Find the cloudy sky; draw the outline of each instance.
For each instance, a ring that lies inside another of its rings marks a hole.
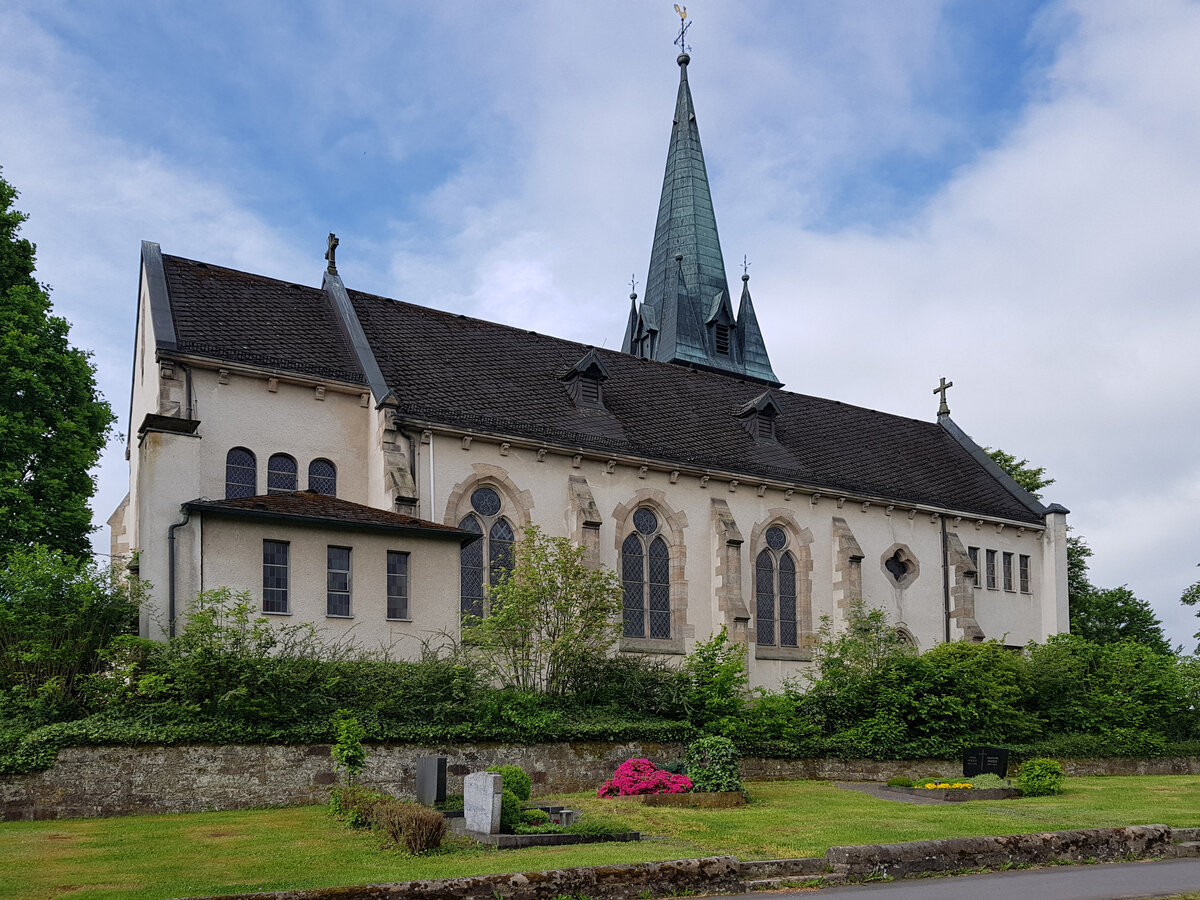
[[[1193,0],[794,2],[692,0],[691,79],[729,274],[748,253],[755,303],[776,371],[791,389],[932,421],[938,377],[953,379],[952,417],[977,440],[1045,466],[1057,482],[1044,497],[1070,507],[1073,527],[1093,546],[1093,581],[1128,586],[1155,606],[1174,642],[1188,642],[1199,624],[1177,598],[1200,574],[1200,85],[1200,6]],[[140,240],[158,241],[166,252],[319,286],[327,231],[340,234],[339,269],[349,286],[614,348],[621,341],[631,274],[644,283],[678,76],[671,2],[243,2],[168,3],[7,0],[0,12],[0,164],[31,218],[23,232],[38,244],[39,271],[79,345],[94,350],[101,388],[126,421]],[[97,520],[101,524],[126,491],[122,439],[115,438],[98,473]]]

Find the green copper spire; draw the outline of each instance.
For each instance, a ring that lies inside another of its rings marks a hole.
[[[686,52],[679,54],[680,80],[645,294],[636,320],[631,315],[622,347],[637,356],[713,369],[777,385],[751,305],[734,318],[703,154],[687,74],[690,57]]]

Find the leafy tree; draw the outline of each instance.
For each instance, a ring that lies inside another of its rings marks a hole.
[[[1095,590],[1089,579],[1087,560],[1092,556],[1093,552],[1082,536],[1069,535],[1067,539],[1068,591],[1070,606],[1072,610],[1081,602],[1084,597]]]
[[[0,176],[0,560],[14,549],[39,543],[80,557],[88,552],[91,514],[86,503],[95,490],[88,470],[96,464],[114,420],[110,406],[98,395],[90,354],[68,344],[69,325],[63,318],[52,315],[48,288],[35,280],[35,246],[17,234],[26,215],[12,208],[17,191]]]
[[[1200,606],[1200,580],[1185,589],[1181,597],[1181,603],[1188,606]],[[1200,657],[1200,643],[1198,643],[1195,652]],[[1193,636],[1200,641],[1200,630]],[[1197,616],[1200,617],[1200,609],[1197,609]]]
[[[564,537],[545,536],[537,526],[527,527],[516,548],[512,567],[489,590],[491,610],[487,618],[466,617],[463,624],[463,644],[475,649],[506,685],[560,696],[569,690],[573,667],[604,655],[617,640],[622,601],[622,589],[617,574],[608,569],[588,567],[584,549]]]
[[[15,707],[35,706],[52,717],[79,702],[88,676],[104,667],[103,653],[116,637],[136,631],[139,601],[138,584],[119,577],[108,567],[83,561],[40,546],[11,552],[0,572],[0,690]]]
[[[1135,641],[1161,653],[1168,654],[1172,651],[1162,629],[1162,623],[1147,602],[1139,599],[1127,586],[1107,589],[1093,588],[1081,596],[1072,598],[1070,609],[1070,632],[1098,644],[1107,644],[1125,640]]]
[[[1041,489],[1055,483],[1055,479],[1045,477],[1045,467],[1032,467],[1027,459],[1018,460],[1013,456],[1000,449],[985,448],[985,452],[1017,483],[1036,498],[1041,499]]]
[[[685,661],[680,674],[683,683],[684,703],[688,718],[697,727],[722,732],[741,726],[741,715],[745,707],[748,682],[745,664],[745,645],[729,641],[726,626],[707,640],[698,642]]]

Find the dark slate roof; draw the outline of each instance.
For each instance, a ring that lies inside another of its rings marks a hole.
[[[322,290],[164,254],[163,261],[178,351],[271,368],[282,371],[361,384],[365,380]]]
[[[349,296],[388,386],[404,412],[423,419],[574,448],[643,457],[670,465],[694,466],[812,486],[826,493],[845,492],[1023,522],[1042,523],[1042,518],[995,477],[944,426],[775,389],[777,443],[759,441],[749,433],[736,413],[764,392],[762,382],[638,358],[616,351],[594,350],[609,375],[603,383],[604,409],[575,407],[562,378],[591,348],[574,342],[350,290]],[[247,347],[284,368],[302,372],[342,369],[353,364],[324,292],[166,256],[172,305],[182,340],[204,340],[215,357],[248,362]],[[300,340],[293,329],[268,325],[290,310],[314,332]],[[292,292],[305,303],[281,301]]]
[[[358,530],[378,530],[402,532],[422,532],[430,536],[456,538],[466,541],[478,536],[462,530],[423,519],[359,504],[307,490],[242,498],[219,500],[196,499],[183,504],[183,509],[229,516],[289,520],[297,523],[338,526]]]
[[[403,411],[429,420],[592,449],[803,483],[836,492],[851,492],[1034,523],[1043,521],[977,463],[963,445],[938,424],[899,417],[834,401],[777,390],[772,395],[780,411],[775,423],[778,443],[761,443],[746,431],[736,414],[764,391],[759,382],[637,358],[615,351],[595,350],[609,372],[604,384],[605,411],[574,408],[560,379],[589,349],[583,344],[353,291],[349,293],[384,375]]]

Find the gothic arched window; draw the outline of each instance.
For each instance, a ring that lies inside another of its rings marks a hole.
[[[235,447],[228,451],[226,463],[226,486],[225,495],[226,499],[230,499],[256,496],[256,457],[250,450],[240,447]]]
[[[287,454],[277,453],[269,457],[267,479],[267,490],[269,494],[297,491],[297,465],[295,459]]]
[[[326,459],[320,458],[311,461],[308,468],[308,489],[327,496],[336,497],[336,485],[337,481],[336,468],[332,462]]]
[[[797,573],[795,559],[788,548],[788,536],[782,527],[770,526],[765,533],[765,548],[757,555],[755,567],[756,624],[758,645],[777,645],[781,647],[799,647],[799,637],[797,619]]]
[[[499,493],[492,487],[482,486],[475,489],[471,496],[472,511],[457,524],[459,528],[483,536],[462,548],[460,558],[460,607],[462,613],[482,617],[485,613],[485,588],[484,573],[487,573],[487,585],[495,584],[503,573],[511,567],[515,534],[510,522],[500,514],[503,505]]]
[[[623,633],[625,637],[636,638],[671,639],[670,582],[670,562],[668,545],[662,534],[658,515],[650,509],[643,507],[635,511],[632,518],[634,529],[623,541],[621,549],[621,573],[624,596]]]

